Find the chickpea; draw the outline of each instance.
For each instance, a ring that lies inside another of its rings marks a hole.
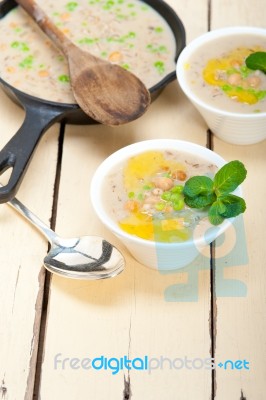
[[[147,211],[151,209],[151,204],[149,204],[145,203],[144,205],[143,203],[142,210],[143,211]]]
[[[230,63],[232,67],[237,68],[238,68],[242,65],[241,64],[238,60],[232,60]]]
[[[240,85],[242,80],[241,75],[237,73],[235,73],[231,74],[228,78],[228,83],[232,85],[236,86]]]
[[[150,195],[152,196],[147,197],[144,201],[144,204],[156,204],[158,202],[159,198],[156,196]]]
[[[152,194],[156,196],[159,196],[163,194],[163,190],[159,188],[156,188],[152,190]]]
[[[177,170],[172,173],[172,178],[175,179],[182,181],[186,180],[187,176],[185,172],[182,170]]]
[[[246,80],[249,86],[249,87],[256,88],[260,86],[261,82],[261,81],[260,77],[256,76],[253,75],[253,76],[248,77],[247,80]]]
[[[144,194],[144,198],[146,198],[150,196],[151,196],[152,192],[150,191],[145,191]]]
[[[123,58],[122,52],[121,54],[119,51],[115,51],[111,53],[110,53],[108,57],[108,60],[111,62],[118,62],[122,60]]]
[[[137,201],[133,200],[128,200],[125,204],[124,206],[127,211],[134,212],[138,211],[139,206]]]
[[[170,190],[174,185],[174,184],[171,178],[165,177],[157,177],[154,179],[154,183],[156,187],[157,188],[162,189],[164,191]]]
[[[167,213],[169,213],[173,211],[173,207],[169,205],[166,206],[164,211]]]

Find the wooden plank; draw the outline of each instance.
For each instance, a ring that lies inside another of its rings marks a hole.
[[[64,236],[87,234],[98,234],[109,240],[124,252],[127,262],[125,273],[111,280],[92,282],[75,281],[53,276],[51,285],[48,320],[41,380],[40,398],[49,399],[55,398],[74,399],[92,398],[97,400],[127,398],[154,400],[174,398],[206,400],[211,394],[211,371],[204,368],[198,369],[179,368],[183,361],[176,360],[176,369],[168,367],[175,358],[189,359],[210,357],[211,348],[209,319],[210,313],[210,286],[209,257],[204,258],[194,267],[175,274],[162,275],[138,264],[112,235],[104,229],[91,210],[89,195],[89,183],[95,169],[104,158],[122,146],[144,139],[165,137],[189,140],[206,145],[206,125],[181,93],[176,82],[172,82],[152,105],[148,113],[139,120],[124,127],[112,128],[100,126],[68,126],[65,135],[56,230]],[[70,359],[77,358],[76,363],[84,358],[101,357],[134,357],[164,358],[162,370],[158,368],[150,373],[143,371],[121,371],[114,375],[108,370],[95,371],[83,369],[77,363],[77,370],[70,365]],[[207,1],[198,1],[199,20],[196,24],[191,9],[195,2],[189,1],[187,8],[182,1],[169,1],[181,17],[185,17],[190,39],[204,32],[207,26]]]
[[[265,311],[266,294],[265,249],[265,197],[266,193],[264,172],[266,167],[265,159],[266,141],[250,146],[234,146],[214,138],[214,150],[228,160],[239,159],[245,164],[248,171],[248,177],[243,187],[247,205],[247,210],[244,216],[244,227],[240,227],[235,238],[236,248],[234,258],[229,258],[232,251],[228,250],[228,256],[217,260],[217,267],[215,276],[216,284],[216,327],[217,335],[216,340],[215,357],[217,363],[228,360],[248,360],[250,370],[246,369],[243,363],[241,369],[230,369],[230,362],[227,370],[222,366],[216,370],[216,400],[230,399],[265,399],[265,381],[266,369],[265,365],[266,349],[266,343],[264,339],[266,326]],[[211,25],[213,29],[223,26],[238,25],[247,25],[265,27],[266,14],[264,1],[257,0],[253,2],[241,1],[227,2],[223,0],[212,1],[212,16]],[[220,291],[228,285],[232,288],[230,292]],[[248,253],[246,258],[245,251],[248,246]]]
[[[0,264],[1,268],[0,291],[0,398],[5,400],[24,399],[28,400],[32,399],[34,383],[35,368],[38,343],[44,280],[44,271],[42,267],[42,261],[47,251],[47,241],[19,215],[6,204],[1,204],[0,211],[0,222],[1,226],[0,235]],[[19,191],[19,198],[42,219],[48,223],[51,216],[51,211],[53,195],[53,188],[57,157],[58,126],[53,126],[42,139]],[[0,147],[2,148],[17,130],[23,121],[24,113],[22,109],[9,100],[1,89],[0,93],[1,127]]]
[[[248,26],[261,27],[265,28],[265,19],[266,15],[265,6],[265,0],[256,0],[251,4],[249,0],[242,0],[244,1],[237,0],[233,1],[227,0],[216,0],[211,2],[211,11],[210,15],[211,19],[211,29],[217,29],[222,27],[231,26]]]

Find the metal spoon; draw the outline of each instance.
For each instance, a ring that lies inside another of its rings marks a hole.
[[[41,28],[64,54],[68,60],[71,84],[74,96],[77,102],[84,112],[99,122],[108,125],[120,125],[134,120],[141,116],[146,110],[150,103],[150,93],[143,83],[133,74],[121,67],[94,56],[75,45],[58,29],[34,0],[16,0],[37,23]]]
[[[69,278],[93,280],[108,278],[113,277],[122,272],[125,266],[125,260],[121,253],[112,245],[103,238],[96,236],[87,236],[72,238],[61,238],[18,200],[14,198],[7,203],[17,210],[21,214],[29,220],[47,238],[51,245],[51,249],[44,259],[44,264],[47,269],[52,272]]]

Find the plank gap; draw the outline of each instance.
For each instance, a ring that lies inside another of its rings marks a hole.
[[[241,391],[241,395],[240,400],[247,400],[247,399],[244,395],[242,389]]]
[[[217,309],[215,287],[215,275],[216,271],[215,258],[215,242],[210,244],[210,292],[211,296],[210,303],[210,316],[209,320],[210,326],[211,354],[211,358],[215,360],[216,348],[217,321]],[[211,400],[215,400],[216,392],[216,369],[212,369],[211,386]],[[207,131],[207,140],[206,147],[213,151],[214,146],[213,141],[213,134],[209,128]],[[209,0],[209,7],[211,3]]]
[[[211,26],[212,10],[212,0],[208,0],[208,12],[207,23],[208,25],[207,28],[209,32],[211,30]]]
[[[123,400],[130,400],[131,398],[132,393],[131,391],[130,376],[128,372],[128,377],[127,379],[125,375],[124,376],[124,387],[123,396]]]
[[[38,399],[39,397],[41,378],[41,374],[43,358],[44,354],[45,336],[47,324],[47,315],[50,293],[51,273],[46,269],[45,275],[43,296],[41,317],[39,337],[38,343],[37,358],[35,374],[35,380],[33,396],[33,400]],[[55,230],[56,222],[59,189],[61,172],[62,159],[63,151],[63,147],[65,132],[65,123],[61,122],[60,127],[58,141],[58,149],[56,171],[54,183],[53,198],[52,208],[50,221],[50,225],[51,229]],[[48,244],[48,252],[50,249],[50,244]]]
[[[210,315],[210,326],[211,348],[211,358],[215,360],[216,350],[216,346],[217,324],[217,306],[216,302],[215,283],[216,266],[215,263],[215,242],[210,244],[210,255],[211,253],[210,268],[211,269],[210,274],[211,298]],[[211,396],[211,400],[215,400],[217,387],[216,380],[216,370],[214,367],[212,370],[212,379]]]

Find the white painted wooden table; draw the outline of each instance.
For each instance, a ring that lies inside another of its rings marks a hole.
[[[60,137],[60,125],[53,125],[42,139],[18,194],[21,201],[63,236],[97,234],[105,237],[119,247],[125,254],[127,265],[125,272],[114,279],[96,282],[75,281],[47,274],[41,265],[48,247],[44,238],[20,216],[4,203],[0,207],[0,399],[11,400],[42,399],[85,400],[89,399],[182,400],[265,400],[266,352],[266,293],[265,200],[266,142],[246,147],[227,144],[208,134],[206,124],[180,91],[177,82],[172,82],[152,105],[148,113],[140,119],[124,127],[112,128],[101,126],[66,126]],[[92,211],[89,199],[89,183],[94,170],[106,156],[123,146],[141,140],[164,137],[183,139],[210,146],[227,160],[238,159],[244,162],[248,171],[248,177],[243,186],[248,208],[237,226],[225,235],[224,242],[219,244],[196,265],[176,273],[164,275],[152,271],[137,263],[111,234],[105,230]],[[266,27],[266,0],[196,0],[167,0],[183,20],[187,34],[187,42],[208,30],[224,26],[247,25]],[[123,370],[114,375],[110,369],[95,370],[86,368],[86,360],[78,364],[83,359],[100,357],[117,358],[126,356],[130,359],[148,357],[153,370]],[[1,149],[23,121],[23,111],[0,91],[0,143]],[[208,369],[202,360],[215,358],[216,369]]]

